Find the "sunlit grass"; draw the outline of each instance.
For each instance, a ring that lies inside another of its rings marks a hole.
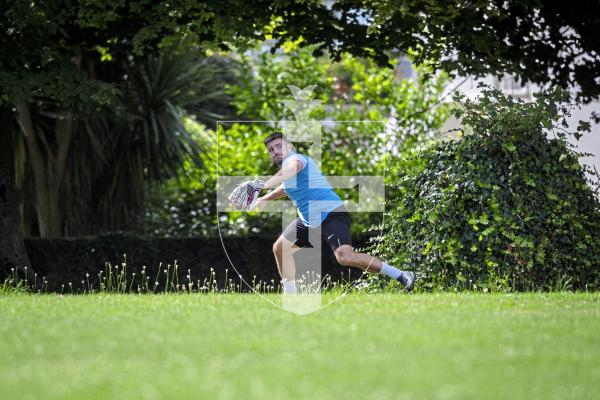
[[[288,313],[253,294],[215,293],[128,295],[102,293],[77,296],[14,294],[0,296],[0,399],[33,398],[48,399],[141,398],[298,398],[509,399],[593,399],[600,390],[600,293],[509,294],[348,294],[320,311],[304,316]],[[273,303],[281,302],[281,294],[264,294]],[[323,304],[340,297],[336,294],[324,294]]]

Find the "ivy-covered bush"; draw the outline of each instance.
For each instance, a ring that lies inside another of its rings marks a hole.
[[[567,145],[564,117],[568,115],[568,108],[559,104],[567,98],[562,90],[539,97],[535,102],[527,103],[504,96],[497,90],[485,90],[478,102],[458,97],[459,104],[455,113],[473,131],[457,140],[444,142],[428,147],[417,155],[418,163],[396,160],[395,170],[401,171],[393,185],[396,195],[388,203],[384,234],[370,249],[403,269],[416,270],[422,289],[529,290],[600,289],[600,205],[598,191],[586,177],[586,169],[578,163],[579,156]],[[589,130],[589,124],[582,122],[574,134],[579,135]]]

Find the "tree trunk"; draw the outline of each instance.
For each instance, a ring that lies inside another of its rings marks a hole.
[[[49,238],[62,236],[63,218],[61,206],[61,191],[66,170],[67,160],[71,144],[74,126],[72,113],[66,111],[61,113],[57,120],[54,133],[56,140],[54,146],[47,143],[44,132],[34,126],[29,105],[25,99],[19,99],[16,104],[18,115],[18,120],[24,135],[28,154],[28,161],[32,169],[35,192],[34,202],[39,229],[40,237]]]
[[[15,105],[17,111],[18,121],[24,135],[28,156],[28,162],[33,172],[34,194],[34,201],[40,237],[49,238],[59,237],[63,235],[63,206],[61,197],[68,158],[73,136],[74,124],[73,114],[69,111],[60,111],[54,127],[54,141],[50,142],[47,138],[46,133],[34,125],[29,104],[25,98],[19,98]],[[79,69],[81,62],[81,57],[75,57],[71,60]]]
[[[30,267],[30,262],[26,252],[20,227],[20,214],[19,210],[20,202],[15,186],[14,163],[13,151],[14,125],[12,117],[8,111],[4,110],[0,110],[0,126],[4,127],[0,133],[0,244],[0,282],[3,282],[5,278],[11,274],[11,269],[21,270],[26,266]]]
[[[58,204],[52,193],[57,190],[50,178],[54,172],[52,166],[53,151],[45,141],[44,132],[39,132],[34,126],[29,105],[25,99],[19,99],[15,104],[18,116],[18,121],[24,135],[28,156],[28,160],[33,172],[34,194],[34,201],[40,236],[48,238],[55,237],[59,237],[61,232],[60,225],[61,218],[58,214]]]

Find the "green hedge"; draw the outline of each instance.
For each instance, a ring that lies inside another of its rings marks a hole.
[[[557,104],[565,95],[559,92],[543,97],[532,103],[523,103],[503,96],[497,91],[487,90],[479,102],[464,100],[456,112],[474,131],[459,140],[439,143],[421,151],[415,160],[397,160],[397,168],[402,171],[393,186],[394,197],[389,203],[386,234],[380,238],[381,253],[403,268],[417,271],[423,288],[509,290],[600,289],[600,205],[597,194],[586,181],[585,171],[578,162],[578,155],[568,147],[563,134],[549,140],[548,135],[565,114]],[[589,128],[582,122],[578,133]],[[401,165],[413,165],[403,170]]]
[[[41,290],[43,281],[47,279],[47,291],[71,293],[71,284],[75,293],[86,291],[91,287],[97,291],[102,280],[108,276],[108,262],[114,275],[126,266],[127,286],[135,293],[139,284],[143,289],[142,271],[145,266],[145,274],[149,279],[148,286],[153,290],[155,280],[159,281],[158,291],[163,291],[167,278],[164,271],[168,270],[169,279],[168,290],[173,291],[172,283],[187,284],[190,280],[195,285],[210,278],[212,268],[219,288],[223,288],[230,278],[234,284],[239,283],[238,272],[248,282],[274,282],[277,286],[280,280],[271,248],[276,237],[269,235],[258,235],[251,237],[236,238],[232,237],[203,239],[195,238],[156,238],[125,234],[112,234],[89,237],[54,239],[28,238],[24,242],[36,275],[36,289]],[[350,269],[338,265],[330,249],[323,245],[322,260],[322,275],[329,274],[333,280],[358,278],[360,270]],[[357,237],[353,239],[357,246],[366,243],[367,237]],[[27,280],[31,286],[34,280],[33,273],[29,273]],[[308,259],[298,258],[297,262],[311,263]],[[248,287],[242,285],[242,291],[249,291]],[[178,267],[176,274],[174,268],[175,262]]]

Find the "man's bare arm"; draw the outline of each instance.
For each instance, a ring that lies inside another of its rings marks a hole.
[[[284,190],[282,185],[281,185],[275,189],[264,196],[261,197],[262,200],[267,201],[277,200],[286,196],[286,194]]]
[[[257,199],[256,208],[260,211],[262,211],[266,206],[269,201],[277,200],[278,199],[286,196],[286,194],[284,190],[282,185],[281,185],[275,189],[264,196]]]
[[[262,197],[258,198],[256,205],[259,211],[262,211],[268,201],[275,200],[286,196],[282,183],[298,174],[298,173],[303,167],[302,163],[298,160],[294,160],[285,166],[277,173],[264,183],[264,187],[265,189],[277,187],[273,191]]]
[[[285,181],[295,176],[303,167],[302,163],[298,160],[294,160],[290,162],[268,180],[265,183],[264,189],[275,188],[282,184]]]

